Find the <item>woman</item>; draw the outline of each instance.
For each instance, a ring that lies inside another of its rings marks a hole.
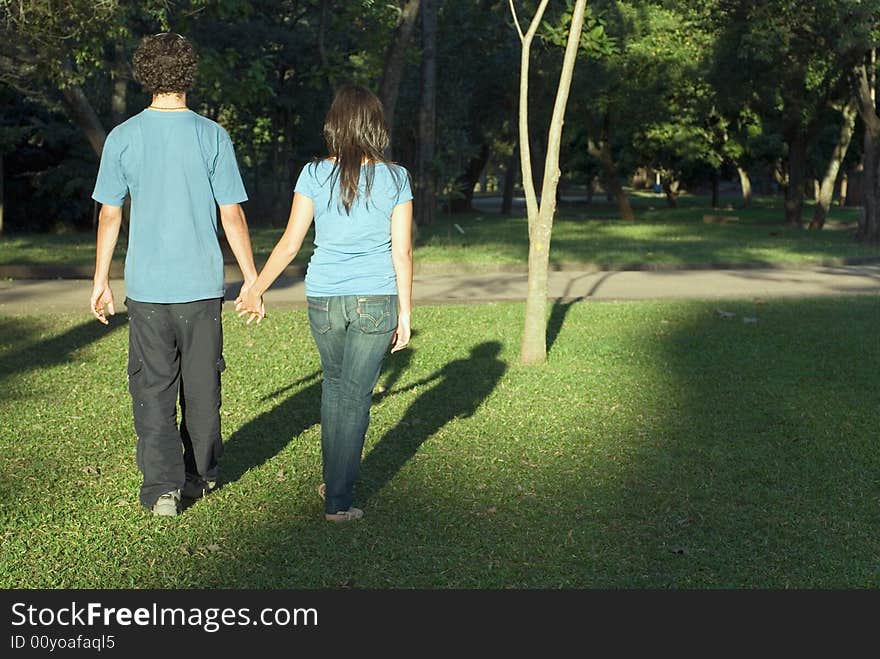
[[[352,506],[353,486],[358,474],[365,435],[369,422],[372,392],[390,344],[393,353],[406,347],[410,339],[412,271],[411,227],[413,198],[406,169],[388,162],[383,155],[390,142],[380,100],[364,87],[346,85],[338,90],[325,120],[324,133],[329,155],[305,165],[297,181],[287,228],[255,283],[241,294],[235,304],[240,316],[249,314],[248,322],[264,317],[262,295],[297,254],[314,217],[315,224],[315,247],[305,279],[310,328],[322,361],[323,377],[321,410],[323,483],[318,492],[325,498],[325,519],[338,523],[362,518],[363,511]]]

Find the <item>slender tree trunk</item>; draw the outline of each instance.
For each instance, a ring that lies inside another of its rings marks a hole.
[[[845,207],[847,203],[848,187],[848,175],[846,171],[844,171],[841,177],[839,192],[838,203],[839,207]]]
[[[788,185],[786,190],[785,211],[785,222],[792,226],[802,226],[803,222],[802,218],[804,198],[805,168],[806,146],[803,131],[798,127],[792,131],[789,141],[788,166]]]
[[[419,113],[418,177],[416,181],[416,225],[425,226],[434,224],[436,205],[436,177],[434,169],[435,133],[436,109],[435,103],[436,85],[436,34],[437,0],[421,0],[422,9],[423,51],[421,89],[421,101]]]
[[[401,11],[398,24],[386,51],[382,77],[379,88],[379,96],[383,104],[388,130],[393,134],[395,119],[396,106],[406,58],[406,53],[413,35],[420,6],[420,0],[408,0]]]
[[[97,115],[82,90],[79,86],[70,86],[61,90],[65,107],[74,123],[83,131],[94,153],[100,158],[106,138],[106,132]]]
[[[854,130],[858,111],[855,99],[851,99],[847,105],[842,109],[843,122],[838,139],[829,162],[819,190],[812,220],[809,226],[810,229],[820,229],[824,226],[826,218],[832,202],[834,189],[842,163],[846,156]]]
[[[512,0],[510,5],[522,43],[520,94],[520,129],[521,159],[528,212],[529,234],[529,270],[524,329],[521,347],[521,361],[528,364],[546,362],[547,304],[550,242],[556,207],[556,192],[561,174],[559,168],[559,156],[564,117],[584,20],[586,0],[577,0],[574,8],[548,136],[540,208],[537,202],[531,170],[528,124],[528,78],[530,46],[549,0],[542,0],[526,34],[522,33]]]
[[[501,214],[508,216],[512,214],[512,209],[513,197],[516,175],[516,163],[518,159],[518,148],[516,144],[506,162],[502,197]]]
[[[457,193],[454,198],[450,200],[450,211],[454,213],[459,212],[465,212],[473,209],[472,203],[474,191],[474,188],[488,161],[491,153],[488,144],[483,144],[478,154],[470,160],[464,173],[456,179],[455,188]]]
[[[114,56],[113,85],[111,99],[111,109],[112,121],[114,126],[118,125],[127,119],[128,110],[127,105],[128,78],[127,67],[127,60],[123,44],[116,42],[114,45]]]
[[[743,202],[743,207],[747,208],[751,206],[752,198],[752,187],[750,177],[746,169],[738,165],[736,167],[740,179]]]
[[[880,120],[876,108],[876,78],[873,74],[876,60],[876,51],[871,51],[868,56],[870,63],[870,71],[864,63],[857,68],[859,84],[857,100],[859,113],[865,125],[864,145],[863,202],[863,210],[860,214],[858,236],[859,241],[874,244],[880,244]]]
[[[603,180],[607,195],[616,201],[621,221],[635,221],[635,216],[632,207],[619,179],[611,148],[611,136],[610,117],[606,114],[603,120],[603,125],[599,145],[592,140],[588,140],[588,153],[599,161],[603,176]]]
[[[663,189],[667,203],[670,208],[678,208],[677,199],[679,188],[679,181],[674,179],[666,178],[663,182]]]

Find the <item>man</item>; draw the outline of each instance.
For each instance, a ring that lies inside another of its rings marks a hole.
[[[229,136],[222,127],[186,108],[186,92],[193,84],[199,60],[191,44],[179,34],[166,33],[144,38],[134,56],[134,77],[153,97],[149,107],[110,131],[104,147],[93,198],[102,204],[99,220],[94,285],[90,303],[92,313],[104,325],[115,312],[109,281],[109,270],[122,219],[122,206],[127,193],[132,199],[125,277],[129,323],[128,377],[137,437],[137,463],[143,477],[139,501],[156,515],[171,516],[178,514],[181,497],[198,498],[218,485],[218,459],[223,449],[220,428],[220,374],[225,368],[222,352],[221,307],[224,293],[223,258],[218,240],[216,205],[219,209],[223,231],[242,272],[245,289],[257,279],[245,216],[239,204],[247,199]],[[182,410],[179,429],[177,423],[177,396]]]

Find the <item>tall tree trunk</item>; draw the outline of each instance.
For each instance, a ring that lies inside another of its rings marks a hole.
[[[470,159],[465,172],[456,179],[455,186],[456,195],[450,200],[450,211],[454,213],[460,212],[464,212],[473,210],[472,201],[473,200],[474,188],[488,161],[490,156],[489,144],[483,144],[478,154],[474,157]]]
[[[847,203],[848,187],[848,175],[845,170],[842,175],[839,190],[838,205],[841,207],[845,207]]]
[[[97,115],[80,87],[75,85],[61,89],[64,105],[73,121],[84,133],[94,153],[100,158],[106,138],[106,132]]]
[[[821,229],[824,224],[833,199],[833,193],[841,165],[846,156],[854,130],[858,111],[855,99],[851,99],[847,105],[842,109],[843,122],[838,139],[829,162],[819,190],[813,218],[809,226],[810,229]]]
[[[72,84],[61,89],[63,103],[71,119],[84,133],[95,154],[100,158],[106,138],[106,132],[93,107],[79,85]],[[73,78],[74,73],[68,62],[64,62],[61,67],[67,79]]]
[[[559,157],[564,117],[584,20],[586,0],[577,0],[574,8],[548,136],[540,207],[537,202],[531,170],[528,124],[528,79],[530,46],[549,0],[542,0],[526,34],[522,33],[512,0],[510,5],[522,43],[520,75],[520,129],[521,159],[528,212],[529,236],[529,270],[524,329],[521,347],[521,361],[528,364],[546,362],[547,306],[550,243],[556,207],[556,192],[560,178]]]
[[[434,167],[436,108],[435,102],[436,88],[436,34],[437,0],[421,0],[422,12],[423,54],[421,74],[421,100],[419,113],[418,176],[416,183],[416,224],[422,226],[434,224],[436,205],[436,176]]]
[[[413,35],[420,6],[420,0],[408,0],[401,11],[397,26],[386,51],[382,77],[379,88],[379,96],[382,101],[389,132],[393,134],[397,101],[406,58],[406,53]]]
[[[504,177],[501,210],[501,214],[508,216],[512,214],[512,209],[513,197],[516,175],[516,164],[518,160],[518,146],[514,145],[511,155],[507,158]]]
[[[802,226],[802,220],[804,196],[806,145],[803,132],[799,126],[791,131],[788,143],[789,148],[788,159],[788,185],[786,189],[785,206],[785,222],[791,226]]]
[[[678,208],[677,199],[680,184],[678,180],[670,178],[664,178],[663,185],[663,189],[667,203],[670,208]]]
[[[635,221],[635,216],[628,198],[619,180],[617,169],[611,150],[610,121],[606,115],[599,144],[592,140],[588,140],[588,152],[599,161],[603,175],[603,181],[607,194],[616,201],[621,221]]]
[[[740,180],[743,202],[743,207],[747,208],[751,206],[752,198],[752,187],[750,177],[746,169],[737,164],[736,167]]]
[[[118,125],[127,119],[128,64],[123,44],[117,41],[114,45],[114,58],[113,85],[111,99],[111,111],[112,121],[114,126]]]
[[[859,113],[865,125],[864,146],[863,201],[863,211],[860,215],[858,237],[860,241],[873,244],[880,244],[880,181],[880,120],[876,108],[876,78],[868,73],[867,65],[863,64],[857,68],[859,84],[857,100]],[[869,54],[872,75],[875,68],[876,54],[872,50]]]

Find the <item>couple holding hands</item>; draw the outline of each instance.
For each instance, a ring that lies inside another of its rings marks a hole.
[[[102,205],[98,226],[96,268],[90,308],[102,324],[115,312],[108,272],[122,221],[122,206],[129,195],[131,206],[125,273],[129,327],[128,377],[137,437],[137,464],[143,476],[140,503],[158,516],[178,515],[181,498],[198,499],[220,485],[218,461],[223,449],[219,411],[223,360],[221,310],[224,293],[223,260],[217,232],[217,207],[225,236],[242,272],[244,283],[235,305],[239,315],[258,322],[266,315],[262,295],[296,256],[311,225],[315,223],[315,247],[305,279],[309,324],[322,363],[321,427],[323,482],[319,488],[328,522],[360,520],[364,512],[352,505],[374,389],[386,354],[406,348],[410,338],[412,274],[412,194],[407,170],[384,159],[390,140],[379,99],[364,87],[349,85],[338,88],[323,126],[328,155],[304,165],[296,183],[287,228],[258,276],[254,263],[247,224],[240,203],[247,200],[230,138],[222,127],[186,107],[186,92],[193,84],[199,60],[190,42],[175,32],[144,37],[133,58],[135,79],[153,96],[149,107],[113,129],[105,142],[93,198]]]

